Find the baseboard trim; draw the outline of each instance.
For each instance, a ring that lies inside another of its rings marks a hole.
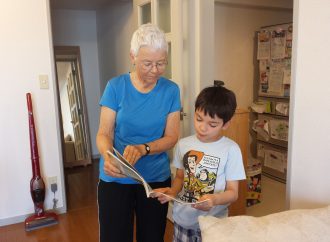
[[[26,218],[33,214],[25,214],[27,215],[22,215],[8,218],[2,219],[0,219],[0,227],[24,222]],[[63,205],[63,207],[55,209],[56,210],[49,210],[47,211],[52,211],[57,213],[58,214],[63,214],[67,212],[66,208]]]

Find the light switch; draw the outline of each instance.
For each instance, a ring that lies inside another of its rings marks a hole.
[[[49,86],[48,75],[39,75],[40,89],[49,89]]]

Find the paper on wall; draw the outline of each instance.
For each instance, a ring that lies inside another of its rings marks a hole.
[[[252,127],[257,133],[259,135],[265,140],[268,141],[270,138],[269,125],[267,120],[261,119],[263,120],[255,120]]]
[[[269,119],[270,133],[271,138],[279,140],[288,141],[288,133],[289,125],[287,120],[271,119],[270,121]]]
[[[270,57],[270,32],[268,31],[262,31],[258,33],[258,45],[257,58],[258,60],[265,59],[269,59]]]
[[[288,116],[289,110],[289,104],[287,103],[276,103],[275,109],[279,114],[283,115]]]
[[[268,92],[278,95],[282,96],[283,94],[283,69],[278,65],[272,65],[270,68],[269,81],[268,88]]]
[[[284,172],[286,168],[286,158],[285,153],[272,150],[265,150],[264,153],[265,153],[264,160],[264,166],[268,167],[281,172]]]
[[[290,84],[291,80],[291,70],[285,69],[283,71],[283,84]]]
[[[286,53],[286,31],[281,29],[276,30],[272,31],[271,38],[271,59],[282,59],[285,57]]]

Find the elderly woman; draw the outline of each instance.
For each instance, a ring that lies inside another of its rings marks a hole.
[[[163,32],[155,26],[150,24],[144,24],[134,32],[131,42],[130,57],[134,70],[130,73],[123,74],[110,80],[107,85],[100,101],[101,109],[99,129],[97,135],[97,146],[101,155],[98,194],[100,237],[100,242],[133,242],[134,216],[136,220],[137,241],[146,242],[151,242],[163,241],[166,224],[166,218],[168,205],[159,203],[156,199],[146,197],[144,188],[135,181],[122,175],[106,152],[114,147],[133,165],[153,188],[167,187],[171,184],[169,161],[166,151],[170,149],[176,144],[179,134],[179,124],[180,94],[178,86],[173,82],[161,76],[164,72],[167,64],[167,58],[168,46]]]

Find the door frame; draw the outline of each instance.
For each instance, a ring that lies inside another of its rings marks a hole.
[[[54,46],[54,55],[56,79],[57,82],[56,87],[56,94],[59,107],[59,121],[61,129],[60,131],[61,137],[61,142],[62,150],[65,151],[64,135],[63,130],[63,126],[61,108],[59,88],[58,83],[57,68],[56,63],[59,61],[66,61],[68,62],[75,61],[77,65],[78,72],[79,78],[79,82],[81,89],[79,94],[81,99],[82,111],[84,115],[83,122],[84,120],[84,129],[83,131],[86,138],[86,143],[87,155],[86,159],[80,161],[75,165],[84,165],[91,164],[92,160],[91,151],[91,147],[90,134],[88,122],[88,117],[86,100],[84,88],[84,82],[82,72],[80,49],[80,46]],[[63,160],[65,163],[65,152],[62,152]]]
[[[171,47],[171,60],[168,62],[171,66],[171,80],[175,82],[179,86],[180,90],[181,98],[181,102],[182,108],[180,114],[180,130],[181,136],[187,136],[189,133],[186,132],[188,126],[189,120],[187,119],[184,107],[189,103],[185,94],[184,84],[183,65],[183,9],[183,5],[182,1],[174,0],[168,0],[170,3],[170,23],[171,31],[165,33],[166,39]],[[150,11],[151,23],[159,26],[159,11],[162,11],[159,7],[159,0],[134,0],[133,2],[137,25],[140,26],[143,22],[143,15],[142,7],[146,5],[146,4],[150,4]]]

